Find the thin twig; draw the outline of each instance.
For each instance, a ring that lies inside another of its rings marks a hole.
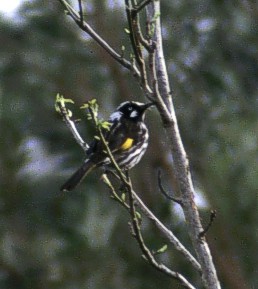
[[[177,238],[173,233],[173,232],[166,227],[154,214],[143,202],[136,192],[132,189],[133,196],[139,207],[146,217],[153,222],[163,235],[169,242],[173,244],[176,249],[186,258],[186,260],[190,262],[197,271],[201,273],[201,269],[200,265],[196,259],[193,256]]]
[[[147,97],[152,101],[153,101],[152,96],[152,91],[149,85],[148,80],[145,61],[143,55],[142,50],[142,46],[146,48],[147,52],[151,50],[149,43],[144,38],[142,35],[139,19],[138,13],[134,13],[134,8],[131,0],[125,0],[126,13],[129,27],[131,44],[133,49],[137,65],[139,66],[140,74],[140,84],[141,86],[144,90]],[[135,6],[135,1],[133,3]]]
[[[111,191],[113,197],[117,201],[125,208],[129,211],[132,221],[132,234],[136,239],[143,254],[145,260],[146,260],[154,267],[159,271],[175,279],[181,283],[185,288],[192,289],[196,289],[184,276],[177,272],[173,271],[163,264],[162,263],[158,263],[154,256],[148,248],[145,243],[141,232],[139,220],[134,203],[134,191],[133,193],[131,182],[129,178],[127,178],[127,184],[130,185],[126,188],[129,196],[129,205],[119,197],[115,189],[110,181],[104,173],[103,178],[104,183],[108,186]]]
[[[137,2],[134,0],[130,0],[133,1],[133,8],[131,10],[131,16],[134,21],[135,24],[133,28],[135,29],[135,33],[139,41],[149,53],[151,51],[151,47],[150,44],[147,39],[144,38],[142,32],[140,21],[140,16],[137,12]]]
[[[137,68],[137,67],[131,65],[131,63],[114,50],[92,27],[86,22],[85,21],[81,22],[81,20],[80,16],[72,7],[67,1],[63,0],[58,0],[64,7],[68,12],[68,13],[79,27],[88,34],[113,58],[123,66],[133,72],[134,75],[138,78],[140,78],[140,74]]]
[[[146,65],[142,50],[144,46],[148,53],[151,52],[151,47],[147,40],[143,38],[141,27],[139,16],[137,13],[132,13],[134,12],[133,8],[130,12],[131,12],[131,17],[130,19],[132,27],[132,32],[134,35],[135,40],[136,44],[138,57],[140,62],[139,62],[141,77],[142,75],[142,85],[145,91],[149,91],[150,90],[146,68]],[[132,0],[134,5],[136,5],[136,1]]]
[[[203,238],[206,234],[212,225],[217,215],[217,214],[216,210],[212,210],[211,209],[209,222],[202,232],[199,233],[199,238]]]
[[[192,265],[197,271],[201,273],[201,268],[198,262],[192,255],[176,237],[158,218],[144,203],[138,195],[133,189],[129,187],[137,204],[145,216],[159,229],[161,233],[175,248],[177,250],[185,257],[188,262],[192,264]],[[113,186],[109,186],[111,183],[107,176],[105,176],[105,180],[107,178],[108,182],[104,181],[108,186],[112,193],[114,188]],[[117,192],[114,196],[115,200],[120,202],[120,196],[118,199],[116,198]],[[127,210],[129,208],[128,207],[124,205],[124,202],[123,205]],[[121,179],[119,176],[119,180],[121,181]]]
[[[114,187],[105,173],[104,175],[103,173],[102,178],[103,182],[107,185],[111,192],[111,194],[112,198],[122,205],[122,206],[128,210],[130,209],[130,207],[117,193]]]
[[[166,198],[173,201],[177,203],[181,206],[183,206],[183,202],[182,199],[174,197],[170,194],[167,193],[162,184],[161,175],[161,170],[158,170],[158,185],[161,192]]]
[[[138,13],[148,5],[152,0],[143,0],[145,1],[141,1],[143,2],[141,3],[135,8],[134,12],[137,13]]]
[[[133,27],[132,12],[131,1],[129,0],[125,0],[125,5],[126,13],[129,29],[129,35],[130,39],[134,54],[136,61],[139,66],[141,65],[141,60],[139,56],[139,46],[137,43],[137,39],[136,39]]]
[[[80,19],[82,24],[83,24],[84,19],[83,18],[83,14],[82,1],[80,0],[78,0],[79,8]]]
[[[61,114],[67,126],[70,130],[74,137],[76,141],[82,148],[85,152],[89,149],[89,145],[83,140],[75,125],[74,121],[72,121],[65,106],[62,106],[61,103],[57,103],[58,106],[60,110],[60,114]]]

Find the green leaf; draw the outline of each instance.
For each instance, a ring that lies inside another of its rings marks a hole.
[[[104,126],[111,126],[113,124],[107,121],[103,121],[102,124]]]
[[[166,251],[168,247],[166,243],[165,245],[161,247],[161,248],[156,251],[156,254],[160,254],[165,252]]]
[[[59,106],[56,102],[55,104],[55,108],[56,112],[60,113],[61,111]]]
[[[88,103],[84,103],[80,108],[81,109],[85,109],[89,108],[89,104]]]
[[[141,214],[137,211],[135,212],[137,219],[142,220],[142,218]]]
[[[126,196],[126,194],[124,193],[122,193],[121,198],[123,201],[124,202],[125,202]]]
[[[74,104],[74,101],[71,99],[62,98],[64,99],[62,100],[66,103],[70,103]]]
[[[91,106],[92,105],[97,104],[97,100],[95,99],[93,99],[88,102]]]
[[[58,92],[56,96],[56,102],[61,96]]]
[[[110,127],[112,124],[106,121],[102,121],[104,122],[101,122],[101,127],[107,130],[110,130]]]
[[[125,47],[126,46],[122,45],[121,50],[124,51],[125,51]]]
[[[61,94],[58,93],[56,96],[56,103],[58,103],[62,106],[64,107],[65,105],[65,103],[70,103],[74,104],[74,101],[72,99],[68,99],[64,98]]]
[[[124,28],[125,33],[130,34],[130,30],[128,28]]]
[[[106,174],[103,174],[102,176],[102,180],[109,186],[111,186],[111,184]]]
[[[68,109],[67,112],[67,114],[69,118],[72,117],[72,111]]]
[[[72,99],[68,99],[64,98],[61,94],[57,93],[56,98],[55,105],[55,109],[59,114],[61,111],[60,105],[64,111],[67,115],[69,117],[73,116],[72,115],[72,111],[71,110],[67,110],[65,105],[66,103],[70,103],[74,104],[74,101]]]

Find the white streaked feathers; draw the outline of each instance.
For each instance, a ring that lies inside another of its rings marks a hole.
[[[141,145],[134,146],[127,151],[126,153],[127,157],[125,159],[124,157],[125,155],[123,154],[122,153],[120,157],[117,157],[117,162],[118,160],[119,165],[127,169],[131,169],[133,167],[137,164],[138,164],[144,154],[145,153],[148,146],[149,133],[148,132],[146,125],[143,123],[141,123],[141,129],[145,130],[144,131],[143,138],[141,141]]]
[[[141,129],[145,132],[142,134],[142,138],[139,145],[133,146],[128,150],[123,153],[120,152],[119,154],[114,153],[114,157],[115,157],[117,163],[124,169],[130,169],[132,168],[139,163],[141,159],[145,153],[148,146],[148,142],[149,136],[148,130],[145,124],[141,122]],[[105,168],[109,170],[109,169],[113,170],[114,169],[109,158],[110,157],[106,157],[102,164]]]

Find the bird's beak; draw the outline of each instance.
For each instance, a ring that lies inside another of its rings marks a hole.
[[[144,111],[150,108],[150,107],[155,105],[155,103],[153,102],[149,102],[151,103],[144,104],[142,108],[143,108],[143,112]]]

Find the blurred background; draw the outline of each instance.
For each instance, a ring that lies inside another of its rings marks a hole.
[[[82,103],[94,97],[100,103],[102,116],[107,117],[119,103],[128,99],[145,101],[144,96],[133,78],[106,54],[65,15],[58,1],[2,1],[0,19],[0,195],[0,289],[84,288],[97,289],[135,288],[140,289],[181,288],[178,283],[157,272],[142,259],[139,248],[129,232],[127,212],[110,198],[107,189],[100,181],[100,172],[93,173],[73,192],[61,195],[59,188],[80,164],[84,156],[82,151],[54,108],[55,97],[58,92],[77,102],[72,108],[75,118],[82,118],[78,128],[86,140],[90,140],[94,132],[79,107]],[[191,169],[197,194],[196,198],[204,224],[208,223],[210,209],[216,209],[218,215],[207,236],[222,286],[226,289],[253,289],[258,282],[258,227],[257,193],[258,183],[257,152],[258,104],[258,6],[251,0],[233,1],[174,1],[162,1],[161,7],[165,54],[182,138],[191,162]],[[164,199],[157,187],[157,169],[162,168],[164,185],[172,193],[174,186],[172,163],[167,147],[166,138],[157,112],[153,110],[147,115],[147,122],[150,128],[150,147],[143,160],[131,173],[135,187],[144,201],[193,253],[180,207]],[[88,1],[84,4],[87,20],[118,52],[124,44],[127,57],[131,53],[127,34],[123,31],[127,25],[122,1]],[[202,288],[197,274],[168,243],[168,251],[159,258],[174,270],[181,272],[198,287]],[[143,220],[143,233],[150,248],[155,250],[167,243],[148,221]]]

